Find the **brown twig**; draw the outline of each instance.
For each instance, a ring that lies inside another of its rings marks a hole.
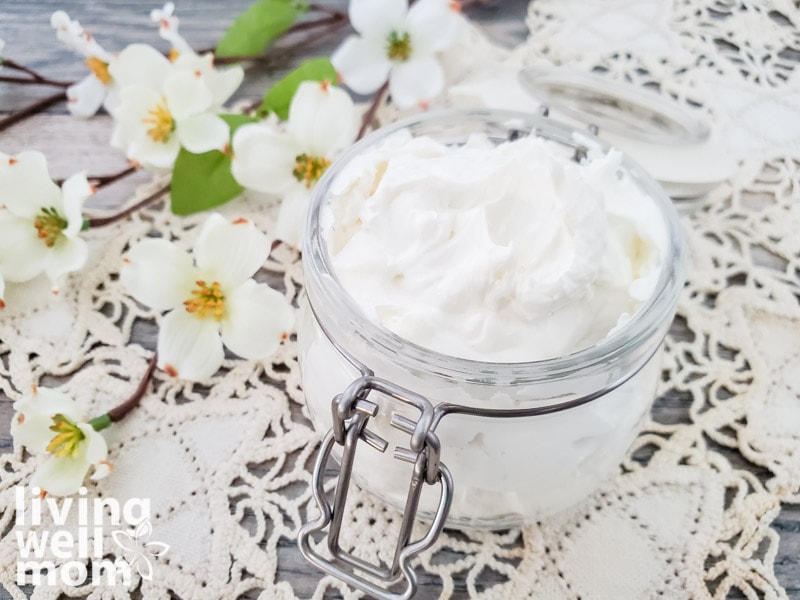
[[[67,82],[52,80],[27,67],[9,59],[3,59],[2,65],[10,69],[19,71],[27,74],[33,79],[31,80],[24,79],[18,83],[27,82],[36,83],[61,87],[67,87],[75,82]]]
[[[107,175],[91,176],[87,176],[87,180],[96,188],[102,188],[107,186],[136,172],[139,168],[135,165],[131,165],[118,172]],[[59,185],[63,184],[64,179],[56,179],[55,182]]]
[[[0,131],[4,130],[24,119],[51,106],[67,99],[66,92],[62,91],[44,98],[8,115],[0,120]]]
[[[116,173],[102,176],[91,176],[86,178],[97,188],[103,188],[138,171],[138,167],[135,165],[131,165]]]
[[[348,17],[347,12],[337,9],[328,6],[315,3],[308,3],[308,11],[313,11],[325,13],[329,15],[338,17],[339,18],[347,19]]]
[[[0,82],[24,85],[46,85],[64,88],[68,87],[72,83],[66,82],[48,80],[44,81],[31,78],[7,76],[0,76]]]
[[[265,53],[253,55],[240,55],[215,57],[214,62],[221,65],[248,61],[273,63],[276,59],[276,54],[283,57],[288,49],[294,50],[299,47],[305,46],[310,40],[304,38],[290,45],[270,47]],[[343,13],[339,15],[333,15],[313,20],[300,22],[289,28],[283,35],[284,37],[293,34],[314,29],[325,28],[321,31],[316,32],[314,38],[315,39],[343,26],[347,23],[347,17]]]
[[[161,198],[171,188],[169,183],[159,190],[142,200],[116,214],[104,217],[93,217],[86,219],[86,224],[88,228],[95,228],[109,225],[125,218],[131,214],[143,208]]]
[[[157,353],[154,353],[148,364],[147,370],[133,393],[126,401],[112,409],[107,413],[112,422],[117,422],[121,420],[132,410],[138,406],[144,394],[157,364]]]
[[[363,116],[361,125],[356,140],[360,140],[366,133],[373,123],[375,118],[376,113],[384,96],[387,92],[389,87],[389,82],[387,81],[377,91],[370,106]]]

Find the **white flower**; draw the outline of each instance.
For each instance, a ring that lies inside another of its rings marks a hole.
[[[65,496],[77,492],[82,485],[90,468],[94,465],[93,480],[105,477],[110,471],[110,465],[106,460],[108,452],[105,440],[101,434],[85,423],[75,401],[66,395],[53,389],[34,387],[31,393],[18,400],[13,407],[16,412],[11,425],[11,433],[15,443],[23,445],[31,453],[44,455],[31,480],[31,484],[52,495]]]
[[[83,203],[94,191],[83,174],[76,174],[65,181],[61,189],[50,179],[44,155],[36,151],[25,151],[14,157],[0,153],[0,270],[6,282],[20,282],[29,281],[44,272],[56,287],[65,274],[80,269],[86,262],[88,251],[86,242],[78,236],[83,226],[81,211]]]
[[[327,83],[304,82],[299,87],[291,103],[285,132],[264,123],[247,124],[238,128],[233,137],[232,144],[233,151],[232,174],[242,186],[256,191],[278,195],[283,198],[276,228],[276,237],[289,244],[299,248],[304,217],[307,209],[310,190],[330,164],[334,155],[353,141],[355,133],[354,103],[346,92]]]
[[[168,2],[160,9],[153,9],[150,14],[151,21],[159,24],[159,33],[162,38],[170,42],[172,49],[170,56],[171,60],[175,60],[179,55],[187,53],[194,54],[193,50],[179,32],[179,20],[174,14],[175,6],[173,2]]]
[[[147,239],[133,246],[125,259],[121,274],[122,283],[136,300],[157,310],[170,310],[161,323],[157,347],[159,366],[170,375],[196,381],[209,379],[219,368],[224,358],[223,342],[235,354],[248,359],[263,359],[272,354],[286,336],[294,321],[293,310],[282,294],[264,284],[257,283],[252,277],[265,261],[270,251],[270,241],[247,219],[227,220],[215,212],[206,220],[193,247],[194,263],[189,255],[165,239]]]
[[[243,69],[238,66],[222,70],[215,70],[211,54],[201,57],[191,52],[182,54],[172,63],[148,46],[134,44],[125,49],[110,67],[110,71],[121,87],[121,102],[113,114],[115,124],[112,136],[112,145],[123,150],[129,158],[151,169],[161,170],[172,168],[181,146],[194,153],[201,153],[216,149],[222,150],[228,144],[229,132],[227,124],[216,114],[243,80]]]
[[[334,53],[331,59],[343,82],[355,92],[365,94],[375,92],[389,77],[389,90],[393,101],[400,109],[420,104],[424,105],[443,90],[445,81],[443,68],[435,56],[454,42],[463,24],[459,4],[450,0],[419,0],[409,9],[407,0],[350,0],[349,11],[351,24],[360,35],[350,35]]]
[[[73,20],[63,11],[55,11],[51,17],[51,26],[57,30],[57,38],[69,48],[84,58],[90,74],[81,81],[67,88],[68,110],[75,115],[83,118],[94,116],[102,104],[111,113],[117,101],[116,88],[108,67],[114,60],[113,55],[101,47],[90,33],[84,29],[77,20]]]

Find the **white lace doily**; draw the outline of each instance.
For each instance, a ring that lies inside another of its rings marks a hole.
[[[443,599],[453,595],[457,582],[465,582],[469,597],[636,600],[654,598],[723,599],[736,589],[746,598],[788,598],[772,569],[779,537],[770,527],[783,502],[800,502],[800,184],[800,74],[795,67],[800,44],[798,11],[790,2],[610,0],[536,0],[529,10],[530,39],[508,57],[472,32],[468,48],[449,57],[450,77],[457,82],[477,66],[476,56],[517,66],[544,59],[653,87],[708,116],[745,161],[734,178],[711,194],[702,207],[683,220],[692,261],[673,333],[667,338],[662,392],[684,400],[688,409],[679,423],[649,422],[617,477],[579,507],[524,529],[495,533],[447,532],[418,565],[423,580],[441,587]],[[321,577],[315,589],[299,589],[288,565],[296,559],[295,532],[313,509],[308,486],[318,436],[305,418],[294,342],[288,341],[269,364],[229,359],[210,385],[180,383],[159,372],[140,408],[106,432],[115,472],[89,489],[92,496],[151,498],[153,537],[170,545],[170,552],[154,564],[153,581],[134,580],[133,586],[36,587],[32,597],[147,598],[361,598],[337,580]],[[111,408],[133,391],[153,349],[127,342],[146,338],[160,318],[127,298],[117,278],[123,251],[146,235],[162,235],[188,247],[203,216],[179,218],[156,206],[124,223],[86,233],[93,251],[88,265],[57,298],[0,319],[0,387],[12,400],[32,384],[62,385],[93,415]],[[27,482],[36,462],[18,449],[0,457],[0,583],[17,599],[27,595],[15,582],[18,550],[14,534],[14,486]],[[398,514],[360,492],[341,543],[376,557],[388,557],[399,523]],[[302,284],[297,254],[279,246],[260,274],[294,298]],[[271,208],[240,200],[223,208],[224,214],[248,215],[267,231],[272,225]],[[114,555],[116,545],[106,536],[104,550]],[[160,185],[156,181],[138,194],[141,198]],[[380,115],[384,121],[396,116],[388,107]]]

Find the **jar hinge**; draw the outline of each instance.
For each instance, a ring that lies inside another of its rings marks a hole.
[[[304,557],[324,571],[381,600],[407,600],[415,594],[417,586],[416,574],[410,562],[413,557],[432,546],[442,531],[453,498],[453,481],[448,469],[440,461],[441,444],[432,429],[434,425],[434,407],[426,398],[385,380],[367,374],[357,379],[332,400],[333,426],[324,437],[315,466],[312,481],[312,492],[321,512],[319,519],[303,526],[298,534],[298,545]],[[344,550],[339,540],[357,446],[359,439],[382,453],[388,448],[388,442],[366,428],[369,418],[377,416],[378,406],[367,398],[373,390],[421,411],[417,422],[398,414],[392,414],[391,423],[393,427],[410,435],[409,448],[395,447],[394,458],[414,465],[397,543],[391,564],[387,567],[369,563]],[[411,536],[423,486],[440,483],[441,492],[435,516],[426,534],[412,543]],[[342,454],[333,500],[329,501],[324,489],[324,472],[335,444],[342,446]],[[323,557],[312,545],[312,535],[327,528],[327,547],[332,558]],[[406,587],[397,593],[390,590],[404,578]]]

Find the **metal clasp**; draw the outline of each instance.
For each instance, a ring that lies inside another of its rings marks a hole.
[[[332,400],[333,426],[324,438],[315,465],[312,482],[312,492],[321,512],[319,519],[303,526],[298,534],[298,546],[304,557],[324,571],[381,600],[407,600],[415,594],[417,587],[416,573],[410,564],[411,558],[432,546],[441,532],[452,501],[453,481],[448,469],[440,461],[441,444],[432,429],[434,422],[434,408],[427,399],[406,389],[371,375],[366,375],[356,380]],[[362,440],[380,452],[385,452],[388,446],[387,441],[366,428],[369,418],[377,416],[378,406],[367,398],[374,390],[421,411],[416,422],[399,414],[392,414],[391,426],[411,435],[409,449],[396,447],[393,458],[414,464],[397,543],[391,564],[387,567],[367,562],[344,550],[339,543],[339,539],[358,441]],[[436,512],[429,529],[421,539],[411,542],[411,536],[423,485],[441,484],[441,493]],[[332,504],[325,493],[323,475],[335,444],[342,446],[342,457]],[[332,558],[328,560],[311,547],[311,535],[328,527],[327,546]],[[406,587],[398,593],[389,589],[405,578]]]

